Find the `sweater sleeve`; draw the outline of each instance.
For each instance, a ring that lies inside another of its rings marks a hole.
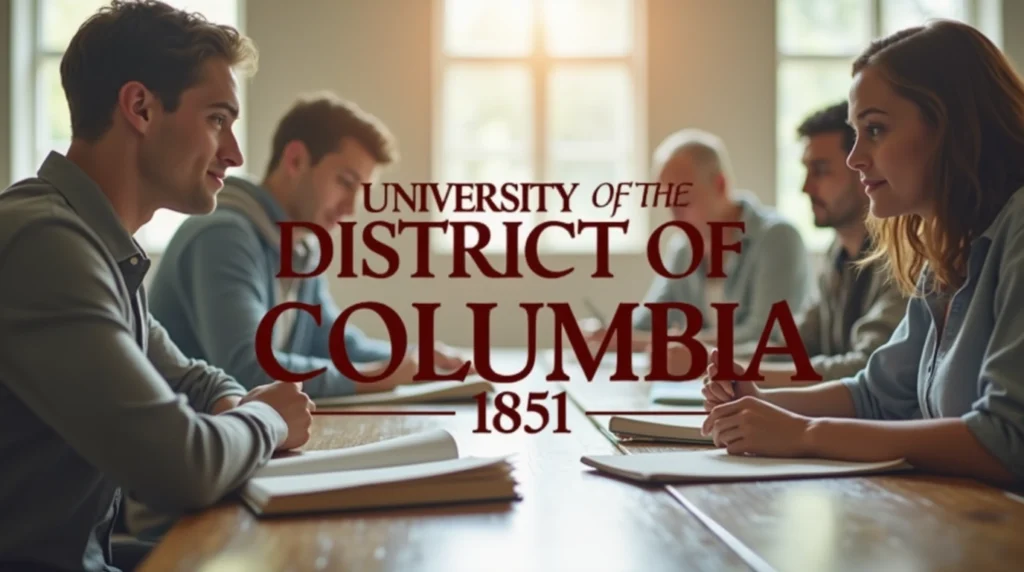
[[[251,402],[218,416],[202,414],[189,407],[186,396],[174,392],[166,379],[187,370],[196,379],[190,385],[200,405],[232,389],[228,383],[198,383],[199,378],[216,379],[217,374],[188,367],[168,345],[156,346],[148,357],[136,342],[123,296],[114,277],[118,269],[108,261],[95,237],[69,221],[50,221],[26,227],[6,252],[0,272],[11,279],[0,281],[0,337],[4,340],[0,374],[8,389],[88,462],[152,507],[175,512],[206,507],[243,483],[251,473],[268,460],[287,435],[285,422],[269,405]],[[59,348],[59,359],[54,359],[54,348]]]
[[[345,345],[349,359],[354,363],[389,361],[392,355],[390,342],[369,337],[360,329],[354,325],[348,324],[345,329],[344,337]],[[326,280],[320,277],[317,284],[317,303],[322,309],[323,322],[321,327],[315,331],[312,347],[312,352],[315,357],[329,358],[329,341],[330,327],[338,318],[341,312],[328,290]]]
[[[753,290],[750,306],[743,320],[735,324],[733,335],[735,344],[756,343],[768,325],[768,319],[773,305],[780,302],[786,302],[795,317],[803,309],[810,286],[810,265],[806,247],[797,229],[788,223],[777,222],[760,237],[757,266],[753,274],[751,283],[747,286]],[[782,341],[781,329],[776,325],[772,332],[772,342],[777,343]]]
[[[266,290],[265,277],[272,274],[266,263],[258,238],[247,227],[232,221],[219,221],[198,231],[181,253],[178,270],[183,277],[182,294],[191,308],[196,337],[210,362],[222,368],[248,389],[274,381],[258,362],[255,343],[257,329],[273,305],[273,293]],[[322,369],[322,373],[303,383],[303,390],[312,398],[353,394],[355,388],[354,381],[342,375],[328,358],[278,351],[274,351],[274,357],[281,366],[290,372],[301,373]]]
[[[698,301],[686,296],[685,281],[697,279],[690,276],[682,278],[671,278],[658,274],[653,280],[649,287],[644,299],[644,303],[660,303],[673,302],[698,305]],[[675,238],[671,242],[662,260],[662,264],[671,274],[678,275],[686,271],[692,261],[692,251],[685,239]],[[652,326],[652,314],[649,308],[642,305],[634,311],[633,328],[640,331],[650,331]],[[672,310],[667,313],[668,325],[682,329],[686,327],[686,315],[678,310]]]

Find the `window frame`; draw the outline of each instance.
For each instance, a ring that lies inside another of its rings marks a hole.
[[[45,136],[39,132],[44,123],[40,114],[45,113],[43,102],[41,98],[43,83],[42,67],[46,61],[61,58],[64,51],[49,50],[41,46],[43,22],[42,16],[44,0],[11,0],[11,65],[10,122],[10,182],[34,176],[49,150],[42,151],[41,142]],[[248,128],[246,115],[244,111],[247,107],[247,83],[241,80],[238,84],[238,94],[243,112],[233,126],[243,156],[246,152]],[[155,242],[146,236],[146,226],[134,235],[147,253],[159,255],[165,250],[167,244]],[[235,3],[236,21],[235,26],[241,33],[245,34],[246,0],[230,0]],[[54,141],[61,146],[69,142]],[[54,148],[63,153],[66,149]],[[225,0],[205,0],[221,2]]]
[[[531,149],[528,153],[534,169],[530,180],[546,180],[553,157],[548,151],[547,130],[549,123],[549,74],[561,64],[580,65],[623,64],[632,77],[632,156],[627,181],[650,181],[647,98],[648,93],[647,26],[647,0],[631,0],[633,13],[631,51],[625,56],[557,56],[544,53],[544,24],[540,4],[547,0],[530,0],[533,34],[530,54],[519,56],[481,56],[453,55],[445,52],[445,0],[432,0],[431,85],[432,102],[431,119],[431,181],[442,181],[448,149],[445,144],[445,109],[444,88],[448,66],[466,63],[479,65],[498,64],[524,64],[532,81],[532,102]],[[641,254],[645,249],[652,222],[649,208],[641,208],[638,201],[630,216],[629,240],[612,241],[611,254]],[[539,251],[545,255],[564,256],[592,255],[597,244],[578,239],[559,244],[541,240]],[[430,233],[429,250],[434,255],[451,255],[453,251],[451,240],[438,232]],[[543,213],[528,213],[523,228],[530,228],[548,219]],[[447,216],[432,209],[430,215],[433,220],[443,220]],[[594,191],[581,185],[577,192],[590,194]],[[498,250],[488,248],[483,251],[486,255],[499,254]]]

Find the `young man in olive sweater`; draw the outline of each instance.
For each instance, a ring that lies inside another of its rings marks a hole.
[[[221,370],[184,356],[149,312],[142,282],[151,261],[131,237],[160,207],[197,215],[212,210],[225,170],[243,161],[231,129],[239,106],[232,72],[255,60],[254,46],[234,29],[216,25],[158,2],[115,2],[85,23],[69,44],[60,67],[69,105],[73,140],[66,154],[51,153],[34,178],[17,182],[0,195],[0,363],[0,569],[113,571],[133,568],[145,551],[110,542],[123,490],[151,506],[174,514],[205,507],[242,485],[276,450],[301,446],[309,439],[311,401],[295,384],[268,384],[249,391]]]

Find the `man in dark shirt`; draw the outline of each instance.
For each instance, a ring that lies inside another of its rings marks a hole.
[[[226,169],[243,162],[231,126],[239,111],[234,74],[256,59],[254,47],[238,32],[156,2],[115,2],[85,23],[69,44],[61,65],[62,82],[70,107],[73,140],[66,155],[52,152],[34,177],[14,184],[0,195],[0,430],[0,569],[114,571],[124,566],[110,540],[123,489],[151,506],[178,513],[208,506],[243,484],[277,450],[301,446],[309,439],[311,401],[295,384],[270,383],[248,392],[225,372],[184,356],[149,313],[142,283],[151,261],[131,237],[160,207],[194,215],[211,212]]]

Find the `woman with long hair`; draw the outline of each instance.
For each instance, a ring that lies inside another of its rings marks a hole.
[[[709,414],[704,430],[731,453],[789,457],[802,456],[853,461],[875,461],[903,458],[920,470],[971,477],[1003,485],[1024,483],[1024,98],[1024,83],[1005,56],[982,33],[960,22],[936,21],[877,40],[854,62],[849,112],[857,137],[847,163],[858,172],[870,201],[869,227],[876,246],[870,260],[883,260],[888,275],[911,297],[904,317],[889,341],[873,353],[864,369],[853,377],[800,388],[760,389],[752,383],[718,380],[717,352],[713,352],[704,391]]]

